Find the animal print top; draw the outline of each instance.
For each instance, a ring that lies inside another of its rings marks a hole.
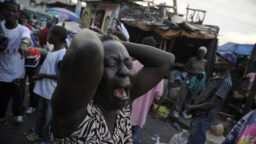
[[[59,139],[58,138],[54,138],[52,134],[51,135],[52,143],[55,144],[131,144],[133,143],[132,136],[131,126],[130,115],[130,105],[128,104],[125,106],[120,110],[118,110],[117,115],[114,132],[112,136],[107,126],[107,124],[101,111],[100,108],[91,101],[87,106],[87,110],[88,114],[87,115],[75,131],[68,137],[63,138]]]

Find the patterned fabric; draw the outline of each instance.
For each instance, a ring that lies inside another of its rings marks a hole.
[[[54,138],[52,134],[51,133],[52,143],[55,144],[133,144],[132,135],[130,117],[130,105],[128,104],[118,111],[115,125],[115,129],[113,134],[111,137],[111,134],[107,126],[107,124],[101,111],[98,106],[93,103],[93,101],[92,101],[88,104],[87,109],[88,113],[81,124],[78,127],[69,137],[67,137],[60,139]]]
[[[254,110],[242,118],[234,127],[226,137],[222,144],[255,144],[256,142],[256,110]]]
[[[230,75],[229,74],[223,76],[211,78],[207,83],[205,87],[198,97],[195,100],[193,104],[195,105],[204,103],[211,99],[215,95],[221,99],[221,100],[217,102],[215,107],[209,110],[205,111],[203,110],[197,111],[196,110],[194,114],[199,115],[204,115],[202,116],[208,115],[208,119],[210,122],[213,121],[216,115],[219,111],[222,106],[225,99],[229,92],[232,87],[232,83]]]

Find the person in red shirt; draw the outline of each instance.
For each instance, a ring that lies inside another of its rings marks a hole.
[[[50,29],[52,25],[52,23],[51,22],[47,22],[47,23],[46,27],[40,30],[39,39],[39,43],[41,47],[45,47],[43,46],[46,45],[47,41],[47,38],[50,31]]]

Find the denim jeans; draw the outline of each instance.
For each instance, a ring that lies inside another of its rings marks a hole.
[[[143,130],[143,128],[141,128],[138,126],[134,126],[132,127],[133,133],[133,144],[140,144],[142,134]]]
[[[48,100],[44,98],[40,97],[39,99],[39,103],[37,115],[36,127],[35,130],[36,134],[40,136],[44,142],[50,142],[50,139],[49,126],[52,116],[52,111],[51,104],[50,100]]]
[[[183,107],[185,107],[184,104],[184,102],[188,94],[188,90],[186,81],[184,80],[183,79],[182,83],[178,96],[176,101],[176,105],[175,110],[179,112],[181,112]]]
[[[189,137],[188,144],[205,144],[206,140],[206,132],[210,126],[212,124],[208,121],[207,117],[199,117],[195,116],[194,118],[193,116],[192,123],[192,127],[190,131],[190,135]]]
[[[26,67],[26,77],[30,78],[29,79],[29,84],[30,82],[29,89],[29,93],[30,97],[29,102],[29,107],[37,108],[38,106],[39,96],[35,93],[33,91],[35,85],[35,81],[33,80],[33,76],[37,75],[39,73],[40,67],[34,68]]]

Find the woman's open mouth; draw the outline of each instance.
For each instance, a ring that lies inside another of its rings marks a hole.
[[[114,89],[113,93],[115,97],[116,97],[122,100],[126,100],[130,98],[129,96],[129,92],[128,88],[116,88],[118,89]]]

